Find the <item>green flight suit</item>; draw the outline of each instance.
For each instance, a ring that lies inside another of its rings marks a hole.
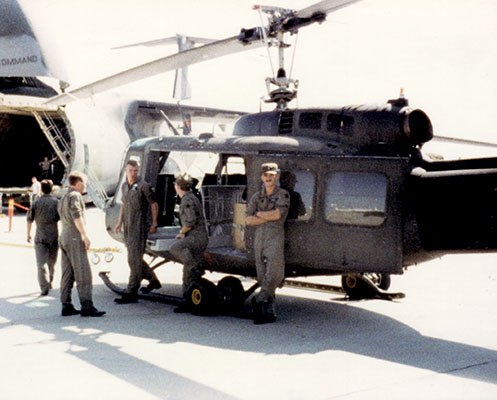
[[[181,225],[193,228],[185,234],[185,238],[179,240],[171,246],[170,251],[174,258],[184,265],[183,270],[183,294],[185,298],[189,288],[192,283],[203,275],[204,271],[202,267],[202,255],[206,248],[208,243],[208,238],[205,220],[200,200],[190,191],[181,198],[179,214]]]
[[[61,300],[63,307],[72,305],[71,292],[75,281],[82,310],[93,308],[92,293],[92,275],[87,253],[83,240],[80,233],[76,227],[74,220],[80,218],[84,221],[85,206],[83,198],[81,194],[70,187],[68,191],[59,202],[58,209],[59,214],[62,224],[62,231],[59,238],[59,246],[61,250]]]
[[[33,202],[27,214],[27,221],[30,223],[36,222],[36,233],[34,243],[38,274],[38,281],[42,292],[48,291],[51,287],[54,275],[54,266],[57,260],[58,246],[58,232],[57,223],[59,219],[57,208],[59,201],[54,197],[48,194],[46,194],[41,197],[36,198]]]
[[[149,205],[156,202],[156,197],[150,184],[138,177],[138,180],[131,186],[125,181],[122,186],[124,212],[123,225],[124,242],[127,249],[130,274],[128,284],[128,292],[131,294],[136,294],[140,286],[143,279],[154,281],[158,280],[156,275],[143,258],[145,251],[147,237],[150,225],[147,219],[148,213]]]
[[[247,206],[246,216],[254,216],[259,211],[271,211],[279,208],[282,217],[276,221],[271,221],[255,226],[254,254],[255,258],[258,282],[261,288],[260,292],[256,296],[256,301],[267,305],[268,309],[267,311],[274,314],[274,301],[276,288],[280,286],[284,279],[285,266],[284,253],[284,225],[288,213],[290,202],[289,194],[286,190],[276,187],[271,195],[266,195],[265,188],[257,192],[251,197]]]

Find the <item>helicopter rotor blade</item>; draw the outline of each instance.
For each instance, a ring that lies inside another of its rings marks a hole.
[[[322,13],[328,14],[350,5],[353,3],[361,1],[362,0],[324,0],[298,11],[296,14],[297,17],[304,17],[302,18],[308,17],[317,12]]]
[[[434,137],[433,135],[433,140],[441,142],[468,145],[473,145],[483,147],[497,148],[497,143],[494,143],[479,141],[464,139],[455,138],[435,135]]]
[[[166,72],[227,55],[232,54],[248,49],[245,44],[238,40],[238,35],[230,38],[218,41],[155,60],[110,76],[68,92],[52,97],[43,104],[59,106],[67,104],[73,101],[86,98],[102,92],[116,88],[120,86]],[[262,42],[256,42],[251,44],[250,49],[253,49],[262,46]]]
[[[290,32],[294,33],[301,27],[317,22],[323,22],[327,14],[360,0],[325,0],[296,12],[293,17],[271,24],[266,28],[257,27],[250,29],[242,29],[239,35],[161,58],[118,73],[78,88],[64,92],[47,100],[44,105],[60,106],[104,92],[136,81],[198,63],[247,50],[264,46],[262,39],[262,29],[266,29],[272,37],[278,32]]]

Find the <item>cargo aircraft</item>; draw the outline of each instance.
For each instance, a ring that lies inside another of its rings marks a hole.
[[[156,102],[121,95],[115,91],[95,96],[100,91],[94,90],[82,96],[68,91],[69,85],[63,66],[63,59],[46,35],[42,23],[33,16],[29,19],[21,0],[2,0],[2,12],[0,16],[0,169],[10,172],[0,175],[0,191],[13,192],[13,188],[22,188],[30,185],[32,176],[42,177],[39,164],[46,157],[51,160],[50,177],[60,184],[72,170],[86,171],[89,176],[88,191],[94,203],[100,207],[104,206],[109,194],[113,194],[120,171],[123,153],[130,142],[139,138],[164,134],[189,134],[191,129],[191,124],[207,122],[217,124],[233,123],[243,112],[184,105],[175,100],[170,103]],[[179,100],[189,99],[190,95],[186,66],[179,68],[173,67],[177,70],[173,98]],[[158,40],[160,44],[177,42],[180,53],[200,43],[208,43],[213,40],[178,35],[172,38]],[[177,169],[186,168],[181,158],[173,161]],[[130,82],[132,78],[122,78],[116,87]],[[158,43],[146,42],[133,45],[152,45]]]

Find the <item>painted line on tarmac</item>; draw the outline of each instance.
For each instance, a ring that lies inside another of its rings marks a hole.
[[[17,247],[32,248],[34,247],[34,245],[24,244],[12,243],[4,242],[0,242],[0,245],[5,246]]]
[[[113,252],[121,253],[122,252],[120,249],[116,248],[109,248],[105,247],[107,248],[91,248],[87,251],[98,253]],[[18,247],[27,248],[34,248],[34,245],[26,244],[14,243],[4,242],[0,242],[1,247],[2,246]]]

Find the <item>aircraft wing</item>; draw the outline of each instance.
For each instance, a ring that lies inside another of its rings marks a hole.
[[[255,49],[264,45],[262,29],[271,37],[276,37],[277,33],[289,32],[294,33],[301,27],[317,22],[322,23],[326,14],[344,7],[359,0],[326,0],[299,11],[294,14],[282,16],[281,20],[273,21],[265,28],[257,27],[249,29],[242,29],[239,35],[211,43],[152,61],[105,78],[79,88],[63,93],[48,100],[45,104],[59,106],[64,105],[75,100],[86,98],[117,87],[166,72],[209,60],[251,49]]]

